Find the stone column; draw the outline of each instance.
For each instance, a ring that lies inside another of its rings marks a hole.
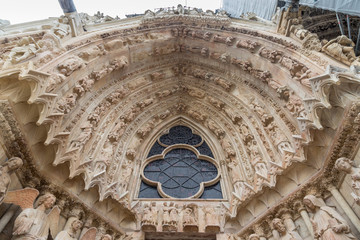
[[[13,204],[12,203],[8,209],[7,209],[5,214],[1,217],[0,222],[0,232],[4,231],[3,230],[10,221],[15,214],[16,212],[19,208],[19,206]],[[2,207],[6,206],[5,205],[3,202]]]
[[[81,34],[83,31],[81,20],[79,15],[73,2],[73,0],[58,0],[59,3],[66,17],[68,18],[70,25],[72,33],[72,36],[75,37]]]
[[[278,211],[278,215],[283,221],[288,231],[292,231],[296,229],[295,223],[293,221],[292,217],[292,213],[290,209],[288,208],[283,208]]]
[[[272,221],[274,217],[275,216],[268,216],[266,219],[267,224],[270,226],[273,237],[273,239],[280,239],[280,235],[278,231],[275,229],[274,228]]]
[[[313,238],[314,238],[314,234],[311,221],[307,211],[301,200],[299,200],[295,202],[294,206],[295,208],[301,216],[304,221],[307,228]]]
[[[343,210],[357,230],[358,231],[360,232],[360,221],[359,219],[348,204],[336,187],[332,185],[329,185],[328,189],[331,193],[337,202]]]

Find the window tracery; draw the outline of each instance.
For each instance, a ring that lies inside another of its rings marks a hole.
[[[144,165],[141,171],[142,180],[139,193],[139,198],[191,198],[214,199],[222,199],[222,194],[220,182],[220,174],[219,169],[210,148],[200,135],[194,134],[191,129],[185,126],[175,126],[170,129],[168,133],[159,137],[150,150]]]

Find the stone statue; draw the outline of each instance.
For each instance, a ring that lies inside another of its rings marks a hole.
[[[0,204],[2,203],[4,199],[6,194],[11,180],[10,178],[10,174],[14,171],[19,168],[23,165],[23,161],[19,158],[18,157],[14,157],[12,158],[11,158],[6,162],[0,166]]]
[[[301,238],[299,234],[295,231],[294,230],[290,230],[286,229],[286,228],[282,220],[278,218],[274,218],[272,222],[274,229],[278,231],[280,235],[279,240],[301,240],[304,238]]]
[[[58,217],[60,212],[59,207],[55,207],[48,215],[45,210],[52,208],[56,200],[56,198],[52,193],[48,193],[38,198],[38,206],[36,209],[30,208],[24,210],[20,214],[16,219],[14,223],[13,236],[13,240],[48,240],[49,230],[51,234],[50,227],[54,220],[53,217],[57,210]]]
[[[80,147],[84,146],[91,137],[93,129],[91,128],[93,127],[91,123],[88,121],[87,121],[80,126],[80,127],[82,131],[81,132],[78,137],[73,140],[72,141],[70,145],[70,149],[76,148],[80,148]]]
[[[345,63],[349,64],[354,61],[356,57],[354,51],[354,46],[355,44],[348,38],[344,35],[341,35],[336,38],[331,40],[322,47],[322,51],[323,51],[337,59]]]
[[[344,240],[355,239],[351,232],[350,228],[346,221],[342,217],[339,213],[332,208],[327,206],[321,198],[318,198],[313,195],[306,195],[303,201],[308,210],[309,211],[314,213],[311,219],[315,236],[316,239],[323,240]]]
[[[77,231],[81,228],[83,224],[81,220],[74,218],[69,229],[61,231],[56,237],[55,240],[75,240],[77,239],[76,236]]]
[[[28,59],[33,56],[38,52],[40,48],[33,38],[31,37],[23,37],[23,38],[19,40],[16,47],[12,48],[9,55],[8,54],[7,59],[4,64],[4,68],[12,64],[15,64]]]
[[[352,181],[351,185],[354,190],[351,194],[355,200],[355,201],[359,206],[360,204],[360,168],[358,167],[353,167],[352,164],[352,160],[349,159],[344,157],[340,157],[335,163],[335,168],[340,171],[342,171],[348,174],[351,174]]]
[[[195,214],[192,208],[188,207],[186,207],[183,212],[183,224],[186,225],[196,225],[197,223],[197,221],[195,217]]]

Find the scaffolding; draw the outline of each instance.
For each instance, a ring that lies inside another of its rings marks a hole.
[[[268,20],[271,20],[272,16],[275,14],[277,5],[278,5],[278,0],[223,0],[222,9],[229,13],[231,17],[238,18],[242,17],[240,16],[249,12],[255,13],[258,17]]]

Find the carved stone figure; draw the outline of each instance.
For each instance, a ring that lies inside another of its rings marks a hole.
[[[278,62],[276,61],[280,61],[279,60],[283,54],[283,52],[275,50],[270,50],[264,47],[260,50],[259,55],[261,56],[268,59],[273,63]]]
[[[318,198],[313,195],[306,195],[303,201],[308,210],[309,211],[314,213],[311,219],[315,236],[316,239],[325,240],[344,240],[355,239],[351,232],[349,225],[347,223],[337,211],[332,208],[325,205],[324,201],[320,198]]]
[[[163,206],[163,230],[166,231],[176,231],[177,229],[178,218],[178,214],[177,210],[175,206],[173,206],[173,203],[168,204],[166,201]]]
[[[48,86],[46,90],[47,92],[51,92],[53,90],[60,84],[65,80],[65,76],[61,74],[52,74],[49,78]]]
[[[205,232],[215,232],[220,230],[220,225],[219,227],[220,221],[218,211],[218,209],[213,207],[206,207],[204,208],[205,218]]]
[[[234,158],[236,156],[236,152],[234,151],[232,146],[230,142],[227,139],[223,138],[220,140],[221,146],[226,154],[226,157],[230,159]]]
[[[113,145],[110,141],[106,141],[102,150],[101,151],[100,158],[99,160],[103,162],[108,166],[109,166],[113,158]]]
[[[157,222],[158,212],[156,208],[156,204],[154,203],[150,204],[152,205],[145,205],[143,209],[143,215],[141,223],[142,229],[142,230],[147,231],[147,230],[151,231],[155,231],[156,229]]]
[[[236,45],[236,47],[240,48],[244,48],[250,50],[252,52],[254,52],[257,47],[261,45],[257,42],[249,40],[239,40]]]
[[[260,240],[260,237],[256,234],[252,234],[250,235],[249,235],[248,239],[251,240]]]
[[[70,228],[66,230],[64,230],[58,233],[58,234],[54,240],[77,240],[76,235],[78,231],[79,230],[80,230],[83,225],[82,221],[79,221],[81,220],[75,218],[72,222]]]
[[[238,164],[234,161],[230,161],[228,164],[229,175],[230,175],[232,183],[233,183],[235,192],[237,193],[241,192],[239,183],[243,182],[244,180],[240,172],[240,171],[237,166]]]
[[[121,185],[121,190],[123,190],[124,191],[129,183],[131,175],[133,170],[132,166],[131,161],[128,161],[127,163],[122,166],[121,178],[121,182],[120,187]]]
[[[107,234],[103,235],[100,239],[101,240],[112,240],[113,239],[111,235]]]
[[[341,35],[336,38],[331,40],[323,46],[322,51],[323,51],[337,59],[347,64],[349,64],[354,61],[356,57],[354,52],[354,48],[355,44],[348,38],[344,35]]]
[[[183,223],[184,227],[186,225],[196,225],[197,223],[197,221],[195,217],[195,214],[192,208],[188,207],[186,207],[183,212]]]
[[[57,103],[56,110],[58,112],[66,114],[68,113],[75,107],[78,94],[74,93],[66,97],[61,98]]]
[[[217,42],[224,43],[230,46],[234,43],[235,38],[231,36],[227,37],[222,36],[218,35],[215,35],[213,39],[214,42]]]
[[[4,64],[4,68],[12,64],[15,64],[28,59],[31,57],[36,55],[40,48],[33,38],[31,37],[23,37],[23,38],[19,40],[16,47],[12,48]]]
[[[351,184],[354,191],[351,194],[357,204],[360,205],[360,168],[358,167],[352,167],[353,161],[347,158],[343,157],[340,157],[335,163],[335,168],[346,173],[347,174],[351,174],[352,183]]]
[[[0,166],[0,204],[2,203],[4,199],[8,189],[10,183],[11,177],[10,179],[10,174],[14,171],[19,168],[23,165],[23,160],[17,157],[12,157],[14,158],[11,158],[6,162]]]
[[[230,91],[234,85],[234,84],[222,78],[217,77],[217,78],[214,79],[215,83],[223,88],[227,91]]]
[[[274,218],[272,222],[274,229],[278,231],[280,235],[280,236],[279,240],[302,240],[302,239],[298,233],[296,231],[292,230],[286,229],[286,227],[281,219],[277,218]]]
[[[60,72],[61,73],[66,76],[68,76],[72,74],[75,71],[79,69],[83,66],[83,61],[78,57],[74,56],[67,59],[58,65],[57,67]]]
[[[91,123],[88,121],[87,121],[80,127],[82,131],[81,132],[78,137],[77,137],[71,142],[70,149],[75,148],[79,148],[85,145],[86,143],[90,138],[92,134],[93,129],[91,128],[93,127]]]
[[[51,216],[54,212],[53,210],[47,215],[46,210],[50,209],[54,204],[56,200],[55,196],[49,193],[48,193],[38,198],[38,206],[36,209],[30,208],[24,210],[20,214],[16,219],[14,224],[13,235],[13,240],[30,240],[34,239],[39,240],[47,240],[52,220]]]
[[[206,123],[206,126],[219,138],[221,138],[225,133],[225,131],[220,128],[213,120],[209,119]]]

